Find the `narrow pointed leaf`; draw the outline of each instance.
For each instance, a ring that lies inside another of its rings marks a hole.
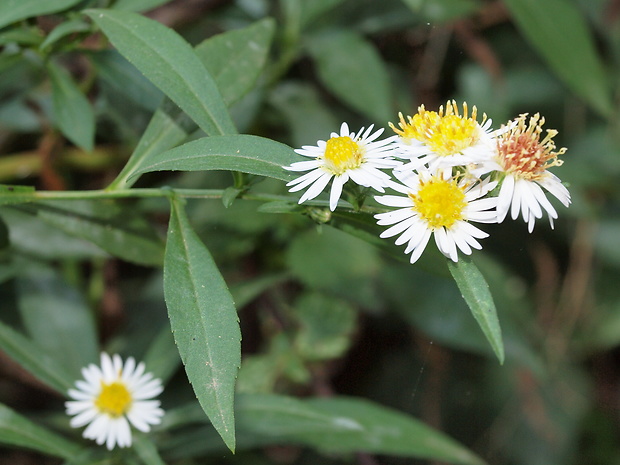
[[[303,400],[277,395],[241,395],[238,404],[239,430],[269,437],[273,440],[281,439],[314,447],[324,451],[341,453],[364,452],[422,458],[463,465],[483,465],[483,461],[464,447],[442,433],[431,428],[412,417],[365,400],[345,397],[319,398]]]
[[[385,65],[375,48],[361,36],[353,32],[345,31],[327,33],[314,37],[309,43],[309,50],[316,63],[318,74],[323,84],[344,102],[371,120],[383,124],[393,117],[391,105],[391,93],[389,77]],[[364,67],[361,73],[360,66]]]
[[[211,255],[191,227],[179,199],[171,198],[171,213],[164,265],[164,292],[173,334],[187,374],[200,404],[229,449],[235,450],[234,401],[235,380],[240,364],[240,330],[233,299]]]
[[[574,3],[564,0],[506,0],[505,3],[511,12],[516,23],[526,37],[568,87],[602,115],[609,116],[613,110],[610,83],[601,59],[597,52],[591,32],[588,28],[584,15],[579,11]]]
[[[244,96],[254,85],[265,63],[273,35],[275,25],[273,19],[269,18],[242,29],[229,31],[207,39],[197,46],[195,50],[197,55],[213,77],[225,101],[229,105]]]
[[[59,392],[64,394],[71,388],[74,380],[69,373],[43,350],[27,338],[0,321],[0,349],[23,368],[40,381]]]
[[[77,445],[56,434],[49,430],[38,425],[4,405],[0,403],[0,443],[14,446],[18,446],[38,451],[50,455],[61,457],[65,459],[70,459],[82,449]]]
[[[37,204],[37,216],[44,221],[71,235],[88,240],[113,255],[130,262],[145,265],[161,266],[163,261],[164,243],[156,234],[151,225],[133,209],[128,207],[122,207],[114,202],[83,200],[72,200],[68,201],[47,201]]]
[[[281,395],[265,394],[239,394],[236,406],[238,437],[238,448],[244,450],[272,444],[295,444],[314,448],[329,454],[349,454],[359,452],[392,456],[423,459],[460,465],[484,465],[485,462],[465,447],[443,433],[432,428],[413,417],[370,401],[349,397],[341,397],[301,399]],[[187,405],[168,412],[161,427],[165,430],[201,421],[197,405]],[[180,450],[170,451],[173,456],[183,457],[184,448],[196,453],[198,449],[203,453],[218,453],[222,448],[205,427],[191,446],[180,441]]]
[[[483,276],[469,257],[459,257],[459,261],[455,263],[448,259],[448,267],[464,299],[468,305],[473,315],[490,344],[501,364],[504,360],[504,347],[497,313],[494,302],[487,283]]]
[[[95,118],[93,110],[88,100],[67,72],[50,60],[47,66],[52,84],[52,97],[54,121],[60,130],[69,140],[86,151],[92,151],[94,142],[95,124]]]
[[[165,152],[151,156],[133,175],[138,175],[146,172],[168,170],[190,171],[213,170],[224,170],[237,171],[269,177],[286,181],[293,179],[292,173],[282,168],[299,158],[290,147],[266,138],[250,135],[228,135],[202,138],[185,144]]]
[[[172,0],[119,0],[115,2],[113,6],[115,9],[131,11],[144,11],[152,9],[169,2]]]
[[[47,0],[43,1],[39,0],[4,0],[0,2],[0,28],[17,21],[36,16],[58,12],[78,4],[82,0]]]
[[[212,74],[225,102],[229,104],[240,99],[250,90],[264,67],[273,34],[273,21],[264,20],[243,29],[230,31],[208,38],[195,48],[196,53],[204,65]],[[128,162],[109,188],[130,187],[139,179],[132,175],[154,155],[169,149],[181,143],[197,126],[175,105],[167,99],[155,113]]]
[[[132,63],[152,82],[158,87],[204,130],[208,135],[225,134],[233,134],[237,132],[216,84],[190,45],[173,30],[155,21],[131,12],[99,9],[92,9],[84,11],[103,31],[120,53]]]

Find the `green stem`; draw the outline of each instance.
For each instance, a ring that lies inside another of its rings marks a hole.
[[[225,191],[221,189],[175,189],[164,187],[166,188],[139,188],[112,190],[68,191],[37,191],[28,195],[33,201],[44,200],[68,200],[101,199],[136,198],[150,198],[167,197],[172,193],[183,198],[208,199],[221,199]],[[240,196],[247,200],[270,201],[288,201],[292,199],[286,196],[256,193],[258,194],[246,193]],[[21,197],[26,194],[20,194]]]

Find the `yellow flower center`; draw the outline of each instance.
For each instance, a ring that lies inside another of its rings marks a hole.
[[[339,175],[348,170],[357,168],[364,162],[363,152],[359,144],[346,135],[341,137],[333,137],[328,139],[324,155],[325,167],[333,173]]]
[[[408,194],[414,203],[413,208],[428,224],[433,229],[444,227],[449,228],[457,221],[463,219],[463,211],[467,204],[465,200],[465,194],[463,190],[454,179],[446,180],[437,177],[433,177],[428,181],[422,182],[420,188],[416,194]]]
[[[95,402],[95,406],[103,413],[105,413],[115,418],[119,417],[127,412],[132,402],[131,394],[123,383],[116,381],[109,384],[101,383],[101,391]]]
[[[563,161],[558,159],[558,155],[565,153],[566,147],[555,152],[556,146],[552,139],[557,134],[557,130],[548,130],[546,135],[541,141],[542,127],[545,121],[538,113],[531,117],[528,124],[526,125],[527,114],[519,115],[513,128],[501,136],[498,140],[498,154],[499,162],[505,171],[523,179],[534,180],[542,178],[548,168],[562,165]]]
[[[463,115],[460,115],[458,107],[455,101],[448,101],[445,108],[441,105],[439,112],[427,111],[423,105],[419,106],[417,115],[407,117],[408,121],[400,114],[399,129],[390,122],[390,127],[402,138],[406,141],[414,139],[427,144],[438,156],[447,156],[457,154],[469,147],[473,146],[478,142],[480,133],[480,126],[477,121],[477,108],[473,106],[470,118],[468,114],[468,105],[463,102]],[[487,115],[483,115],[483,124]]]

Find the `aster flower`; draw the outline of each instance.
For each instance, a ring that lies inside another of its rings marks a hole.
[[[342,123],[339,134],[332,131],[329,141],[318,140],[317,146],[304,146],[300,149],[295,150],[298,154],[314,159],[310,161],[295,162],[284,168],[291,171],[310,171],[288,183],[287,186],[292,186],[289,192],[294,192],[308,188],[299,200],[299,204],[318,196],[332,179],[330,195],[330,210],[335,210],[345,183],[350,180],[361,186],[370,187],[380,192],[384,190],[391,176],[379,170],[398,166],[400,162],[391,158],[393,154],[393,137],[385,140],[376,140],[383,132],[383,128],[372,133],[373,125],[356,133],[350,132],[347,123]]]
[[[66,413],[72,417],[70,425],[76,428],[88,425],[83,433],[83,437],[94,440],[101,446],[104,442],[109,450],[116,446],[127,447],[131,445],[132,439],[130,424],[142,432],[149,432],[151,425],[159,424],[164,413],[158,400],[149,400],[161,393],[163,389],[160,379],[153,378],[151,373],[144,374],[145,367],[143,362],[136,365],[134,358],[129,357],[123,365],[120,355],[110,356],[106,353],[101,353],[101,367],[92,364],[82,369],[84,379],[76,381],[76,389],[69,389],[68,394],[73,400],[65,402]]]
[[[438,250],[454,262],[458,261],[457,249],[468,256],[474,250],[482,247],[476,239],[486,238],[488,234],[472,225],[470,221],[486,223],[496,222],[497,214],[495,210],[497,198],[482,198],[498,184],[494,181],[472,182],[464,178],[447,177],[444,173],[434,173],[423,171],[418,174],[414,173],[395,172],[395,176],[403,183],[392,182],[393,189],[405,195],[395,195],[375,196],[375,200],[381,204],[398,209],[375,215],[378,225],[393,225],[379,235],[383,238],[397,236],[396,245],[407,244],[405,254],[411,253],[410,263],[417,262],[433,234]]]
[[[494,147],[493,141],[499,132],[491,130],[492,121],[483,114],[481,123],[477,122],[477,108],[473,106],[470,117],[467,104],[463,102],[463,111],[462,116],[455,101],[448,101],[445,107],[441,106],[439,112],[427,111],[422,104],[418,109],[418,113],[413,116],[404,117],[400,112],[398,128],[390,122],[390,126],[398,136],[398,156],[412,160],[398,169],[407,170],[416,170],[426,164],[430,171],[475,163],[489,158],[493,155]]]
[[[547,212],[552,229],[554,221],[558,216],[556,211],[546,196],[543,188],[553,195],[567,208],[571,202],[570,193],[557,176],[547,170],[552,167],[559,166],[564,162],[557,157],[566,152],[565,147],[557,150],[553,138],[557,134],[557,130],[547,130],[541,141],[542,130],[545,120],[537,113],[527,121],[527,114],[522,114],[514,121],[509,129],[497,139],[497,152],[495,157],[481,168],[479,172],[497,171],[501,173],[503,178],[498,196],[497,221],[502,222],[510,209],[512,219],[516,219],[520,212],[523,219],[528,225],[529,232],[533,231],[536,219],[542,218],[544,209]]]

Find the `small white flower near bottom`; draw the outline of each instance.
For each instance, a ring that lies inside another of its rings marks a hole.
[[[405,254],[411,253],[410,262],[415,263],[421,256],[433,234],[438,250],[454,262],[458,261],[457,249],[468,256],[475,249],[482,249],[477,239],[485,238],[489,235],[472,225],[470,221],[484,223],[497,223],[497,214],[495,210],[497,203],[497,197],[482,198],[496,186],[497,182],[486,181],[471,183],[464,179],[447,178],[440,173],[434,174],[423,172],[419,174],[394,172],[402,183],[392,183],[391,188],[406,195],[402,196],[391,195],[375,196],[375,200],[381,204],[399,209],[375,215],[378,224],[382,226],[393,225],[379,235],[383,238],[399,236],[395,242],[397,246],[407,243]]]
[[[72,427],[77,428],[87,425],[82,437],[95,440],[98,445],[106,444],[107,449],[112,450],[115,446],[128,447],[132,442],[130,423],[137,429],[143,432],[149,432],[151,425],[159,424],[164,413],[158,400],[149,400],[163,392],[163,388],[160,380],[153,377],[151,373],[144,373],[145,367],[143,362],[136,365],[134,358],[129,357],[123,365],[120,355],[110,356],[106,353],[101,353],[101,367],[91,364],[81,370],[85,379],[76,381],[76,389],[69,389],[68,394],[73,400],[65,402],[66,413],[73,417],[70,423]]]
[[[396,137],[380,140],[376,140],[385,130],[380,129],[372,133],[373,126],[363,128],[357,133],[350,132],[347,123],[342,123],[339,134],[334,131],[328,141],[319,140],[316,146],[304,146],[300,149],[295,150],[298,154],[314,159],[309,161],[296,162],[283,168],[292,171],[310,171],[288,183],[290,193],[308,188],[299,200],[300,204],[316,197],[325,189],[331,179],[333,179],[330,194],[330,210],[334,211],[342,192],[344,184],[350,180],[364,187],[370,187],[380,192],[384,192],[384,188],[391,177],[380,169],[392,169],[402,163],[391,158],[394,153],[393,143]]]

